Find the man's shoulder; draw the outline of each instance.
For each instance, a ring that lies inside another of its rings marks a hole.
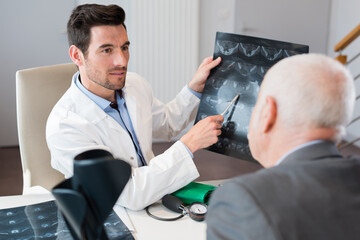
[[[302,159],[297,161],[287,162],[286,164],[282,164],[269,168],[261,169],[253,173],[246,174],[237,177],[233,179],[235,183],[249,185],[256,187],[267,187],[273,184],[278,184],[278,182],[284,182],[290,185],[293,181],[298,182],[302,178],[307,176],[311,176],[316,177],[323,173],[324,174],[331,170],[339,172],[348,170],[352,168],[352,166],[360,164],[360,158],[357,156],[343,157],[345,156],[329,156],[316,159]],[[341,170],[338,168],[341,167]]]
[[[126,76],[126,79],[125,88],[123,89],[125,93],[135,96],[137,98],[142,98],[146,96],[151,96],[152,94],[152,89],[150,83],[144,78],[138,74],[134,72],[128,72]]]
[[[237,211],[239,216],[243,216],[251,211],[260,210],[254,216],[261,214],[270,222],[274,230],[284,236],[291,236],[295,231],[311,235],[322,234],[326,229],[333,233],[340,233],[353,234],[354,230],[348,227],[359,215],[354,208],[359,202],[355,197],[360,185],[360,161],[358,157],[347,158],[338,156],[309,160],[295,161],[290,164],[281,164],[275,167],[260,170],[256,172],[244,175],[231,179],[218,189],[211,200],[215,207],[228,205],[233,211]],[[321,223],[321,228],[311,228]],[[328,218],[328,216],[338,216],[334,219]],[[350,229],[348,232],[343,229]],[[331,239],[339,239],[335,237]]]
[[[126,86],[127,86],[138,83],[147,83],[146,79],[142,77],[142,76],[137,73],[133,72],[127,72],[126,77]]]
[[[280,195],[283,194],[282,189],[286,189],[290,188],[294,184],[298,184],[298,181],[304,177],[307,173],[303,166],[302,167],[303,163],[295,163],[291,165],[280,165],[269,168],[260,169],[255,172],[242,175],[231,179],[224,184],[224,191],[229,192],[247,192],[254,196],[259,196],[271,194],[276,196],[276,191],[281,191]]]
[[[226,196],[231,196],[233,197],[237,195],[243,195],[245,192],[250,193],[254,190],[260,190],[264,187],[266,188],[265,184],[268,185],[272,185],[273,178],[271,173],[268,170],[270,169],[261,169],[255,172],[246,174],[232,178],[227,181],[221,186],[217,190],[218,197],[222,198],[226,198]]]
[[[129,78],[144,78],[138,74],[139,73],[133,72],[127,72],[126,77]]]
[[[288,198],[299,196],[308,196],[304,193],[313,193],[313,197],[317,196],[320,190],[325,191],[329,194],[333,194],[332,188],[321,188],[324,186],[343,184],[353,184],[360,185],[356,182],[360,181],[360,171],[355,169],[360,169],[360,160],[358,156],[346,157],[338,157],[317,159],[292,162],[292,164],[281,164],[272,168],[262,169],[252,173],[243,175],[230,180],[227,187],[227,191],[235,192],[238,191],[246,191],[253,196],[266,202],[266,199],[274,199],[274,202],[280,201],[285,194]],[[339,177],[334,178],[335,175]]]
[[[63,95],[54,106],[52,110],[49,115],[47,122],[47,127],[54,126],[58,127],[59,122],[64,121],[68,119],[72,121],[76,121],[76,119],[83,121],[90,113],[94,113],[90,115],[94,115],[97,110],[97,105],[83,93],[77,88],[75,84],[72,84],[70,87]]]
[[[51,113],[61,111],[72,109],[77,105],[81,104],[79,100],[75,100],[74,97],[74,96],[82,98],[81,97],[81,91],[77,89],[76,85],[72,83],[72,84],[66,92],[65,92],[54,106]],[[73,92],[76,91],[78,92],[74,92],[76,93]]]

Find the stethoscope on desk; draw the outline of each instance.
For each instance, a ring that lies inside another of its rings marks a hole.
[[[189,215],[190,218],[196,221],[203,221],[207,212],[207,206],[205,203],[199,202],[195,202],[189,205],[190,206],[185,206],[183,202],[175,196],[167,194],[162,199],[162,204],[167,208],[172,211],[176,212],[181,213],[179,216],[172,218],[164,218],[157,216],[153,215],[149,210],[149,205],[147,208],[146,206],[146,211],[149,216],[155,219],[163,221],[174,221],[179,219],[185,216],[185,215]]]

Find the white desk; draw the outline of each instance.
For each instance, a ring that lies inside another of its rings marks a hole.
[[[138,240],[145,239],[169,240],[167,239],[177,240],[190,239],[199,240],[206,239],[206,222],[198,222],[194,221],[187,216],[175,221],[169,222],[156,220],[148,216],[145,210],[137,211],[132,211],[127,209],[126,211],[134,228],[133,237]],[[50,193],[43,189],[35,189],[35,190],[26,195],[21,195],[4,197],[0,197],[0,209],[10,208],[15,207],[39,203],[55,199],[53,197]],[[177,216],[178,214],[168,210],[160,204],[155,204],[150,208],[150,212],[158,216],[167,217]],[[223,180],[217,181],[208,181],[203,183],[217,185],[223,182]]]

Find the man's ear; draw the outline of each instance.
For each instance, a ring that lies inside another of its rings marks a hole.
[[[79,66],[83,65],[84,57],[84,56],[80,49],[75,46],[76,45],[71,45],[69,49],[69,53],[70,57],[74,63],[78,66]]]
[[[277,107],[275,99],[270,96],[267,96],[265,100],[265,104],[264,104],[262,109],[261,116],[259,116],[263,119],[259,122],[262,122],[263,123],[261,127],[263,132],[266,133],[268,133],[273,127],[276,121],[277,117]]]

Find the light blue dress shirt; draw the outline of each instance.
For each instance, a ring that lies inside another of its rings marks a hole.
[[[125,100],[121,95],[120,97],[119,91],[116,91],[116,98],[118,107],[119,108],[115,109],[109,105],[113,102],[111,102],[94,94],[89,91],[81,84],[79,71],[73,77],[73,81],[75,81],[76,86],[87,96],[93,101],[106,113],[118,122],[122,127],[122,128],[126,130],[132,139],[137,153],[137,158],[139,166],[145,166],[146,164],[145,158],[143,156],[131,119],[129,115]],[[196,92],[188,87],[189,91],[197,97],[199,98],[201,97],[201,93]],[[193,159],[193,155],[184,143],[184,145]]]
[[[110,106],[111,102],[94,94],[89,91],[81,84],[80,80],[80,76],[79,72],[74,75],[75,79],[76,77],[75,82],[76,86],[86,95],[92,100],[106,113],[118,122],[122,127],[122,128],[126,130],[130,136],[132,140],[137,153],[138,166],[145,166],[146,164],[145,158],[144,158],[137,138],[126,106],[125,99],[121,97],[117,90],[116,95],[117,109],[115,109]]]

